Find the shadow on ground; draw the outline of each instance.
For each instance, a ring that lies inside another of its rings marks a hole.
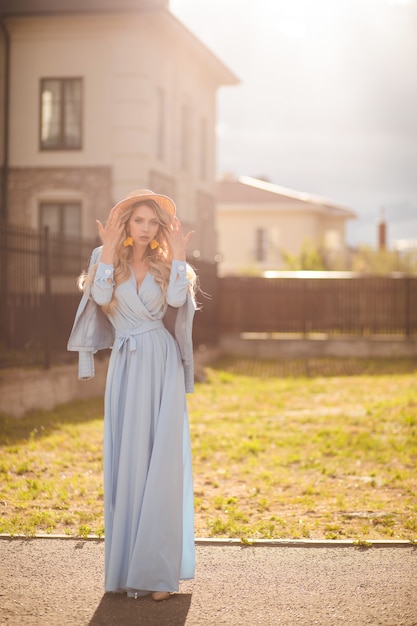
[[[161,626],[161,624],[168,626],[184,626],[187,618],[191,603],[191,594],[174,594],[169,600],[157,603],[149,596],[137,599],[127,599],[125,594],[116,594],[106,593],[102,598],[92,618],[89,623],[89,626],[99,626],[119,624],[125,626]]]

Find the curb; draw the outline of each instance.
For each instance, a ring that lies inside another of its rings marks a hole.
[[[412,547],[417,548],[417,541],[403,540],[388,540],[383,539],[373,540],[340,540],[324,539],[320,540],[292,539],[264,539],[248,540],[236,538],[195,538],[195,546],[218,546],[223,547],[227,546],[250,547],[273,547],[322,548],[337,547],[342,548],[346,547],[363,548],[403,548]],[[9,540],[21,540],[44,539],[88,541],[104,542],[104,537],[95,535],[89,535],[85,537],[57,534],[37,534],[28,536],[19,534],[13,535],[0,533],[0,539]]]

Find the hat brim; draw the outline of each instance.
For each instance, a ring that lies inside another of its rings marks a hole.
[[[158,203],[159,206],[166,211],[169,215],[176,215],[176,206],[173,200],[167,196],[159,194],[151,193],[147,194],[141,193],[137,193],[133,192],[132,194],[117,203],[114,208],[116,209],[123,210],[130,206],[134,204],[145,202],[148,200],[152,200]]]

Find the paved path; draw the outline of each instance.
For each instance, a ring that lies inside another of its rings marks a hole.
[[[103,594],[104,542],[100,541],[67,539],[2,539],[0,543],[0,626],[39,626],[142,626],[200,626],[240,625],[326,626],[355,625],[417,626],[417,548],[412,546],[359,548],[351,546],[254,546],[197,544],[197,569],[195,581],[181,584],[180,593],[158,605],[149,598],[128,599],[123,595]]]

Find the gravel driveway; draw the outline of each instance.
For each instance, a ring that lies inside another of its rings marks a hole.
[[[417,548],[411,545],[363,548],[346,545],[289,544],[247,546],[197,542],[197,569],[195,581],[181,584],[180,592],[164,603],[157,604],[148,597],[136,600],[117,594],[103,594],[104,541],[49,538],[19,539],[0,538],[0,625],[15,626],[40,625],[45,626],[80,626],[89,625],[138,626],[263,625],[304,626],[356,625],[417,626]]]

